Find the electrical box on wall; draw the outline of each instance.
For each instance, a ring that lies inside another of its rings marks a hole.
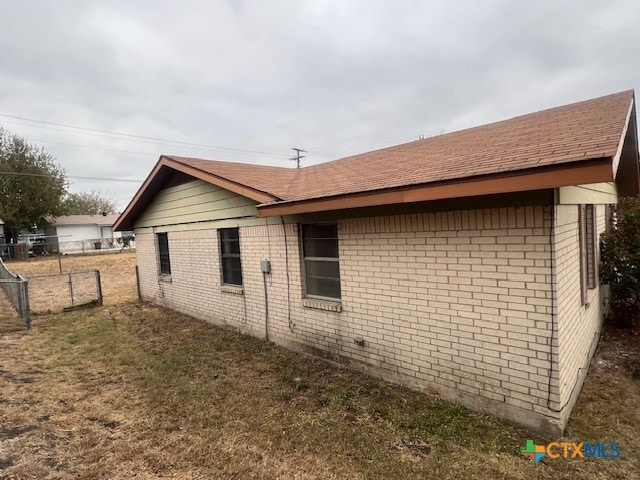
[[[271,264],[269,260],[262,260],[261,263],[261,271],[264,273],[270,273],[271,271]]]

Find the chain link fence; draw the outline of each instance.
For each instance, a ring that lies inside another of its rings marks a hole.
[[[0,286],[2,290],[0,294],[5,295],[11,305],[24,321],[27,329],[30,329],[30,310],[28,286],[28,281],[19,275],[14,275],[5,265],[1,258],[0,260]]]
[[[101,238],[73,241],[68,241],[56,239],[50,243],[45,244],[42,248],[42,252],[39,252],[34,246],[34,255],[44,255],[58,252],[64,254],[80,254],[101,253],[107,251],[121,251],[125,249],[135,248],[135,241],[129,237],[123,238]]]
[[[37,257],[61,254],[65,255],[70,254],[96,254],[105,253],[135,249],[135,239],[131,237],[107,238],[97,238],[73,241],[62,241],[57,237],[50,237],[39,239],[29,244],[25,243],[7,244],[3,243],[2,237],[0,237],[0,259],[7,260],[12,260],[25,261],[32,257]]]
[[[29,277],[29,300],[32,313],[50,313],[70,310],[93,305],[102,305],[103,300],[101,279],[99,270],[86,270],[60,274],[38,275]]]

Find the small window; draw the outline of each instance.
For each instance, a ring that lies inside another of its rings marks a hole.
[[[159,267],[161,274],[171,274],[171,268],[169,251],[168,238],[168,233],[156,233],[158,248]]]
[[[587,294],[588,290],[596,288],[597,283],[596,260],[596,235],[595,212],[594,205],[579,205],[580,268],[582,304],[585,305],[588,301]]]
[[[302,224],[301,230],[306,292],[307,296],[339,300],[341,296],[338,245],[337,224]]]
[[[220,229],[220,244],[221,260],[222,280],[223,284],[242,286],[243,282],[242,279],[241,258],[240,253],[239,232],[239,228],[229,228],[227,229]]]

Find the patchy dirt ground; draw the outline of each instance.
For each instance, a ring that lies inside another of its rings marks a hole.
[[[484,478],[545,479],[640,478],[640,390],[637,336],[606,331],[563,441],[620,441],[622,456],[616,460],[586,460],[544,459],[538,466],[530,463],[519,454],[529,437],[541,444],[552,440],[503,422],[352,371],[331,366],[321,361],[289,352],[257,339],[207,325],[191,318],[147,303],[129,302],[117,306],[97,307],[90,310],[36,317],[33,331],[0,334],[0,478],[4,479],[255,478],[375,478]]]
[[[640,326],[636,330],[606,329],[602,337],[597,354],[592,363],[590,374],[597,378],[605,377],[616,373],[622,371],[629,375],[635,380],[640,381]]]

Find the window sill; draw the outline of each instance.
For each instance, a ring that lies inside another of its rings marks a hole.
[[[159,274],[158,277],[159,282],[170,283],[172,282],[172,279],[171,274]]]
[[[338,313],[342,311],[342,306],[341,302],[310,298],[305,298],[301,300],[304,307],[309,308],[327,311],[338,312]]]
[[[243,295],[244,291],[243,287],[241,286],[229,285],[222,285],[220,290],[224,293],[226,293],[238,295]]]

